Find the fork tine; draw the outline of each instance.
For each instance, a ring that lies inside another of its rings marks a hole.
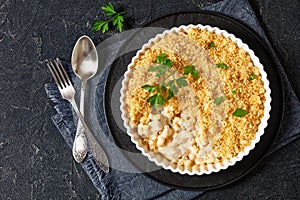
[[[61,74],[61,75],[63,78],[66,85],[70,85],[71,83],[69,77],[66,72],[59,58],[58,57],[55,61],[55,63],[59,70]]]
[[[57,71],[56,71],[54,66],[51,61],[48,63],[47,64],[48,68],[52,75],[55,81],[56,85],[60,88],[61,88],[63,87],[61,83],[60,78],[57,73]]]
[[[64,87],[68,87],[66,86],[70,84],[69,83],[67,80],[68,75],[67,77],[66,74],[66,73],[62,65],[59,65],[57,61],[55,59],[54,61],[55,65],[62,81],[62,85],[63,83]]]
[[[68,75],[67,74],[62,64],[60,59],[58,58],[57,57],[57,61],[59,65],[60,65],[63,70],[65,76],[68,83],[69,84],[71,84],[71,82]]]

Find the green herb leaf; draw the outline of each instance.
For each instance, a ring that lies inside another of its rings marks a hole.
[[[170,67],[172,67],[173,63],[170,59],[168,59],[165,53],[161,53],[160,55],[156,57],[156,63],[164,65]]]
[[[112,23],[114,26],[117,25],[118,21],[118,17],[117,19],[118,16],[116,16],[112,18]]]
[[[113,18],[113,22],[112,22],[115,27],[117,24],[117,29],[121,32],[122,32],[123,24],[124,21],[123,16],[119,15],[118,15]]]
[[[216,66],[216,68],[227,69],[231,67],[229,66],[224,63],[217,63]]]
[[[233,94],[237,94],[236,90],[233,90],[232,92]]]
[[[167,89],[163,84],[160,88],[163,92],[167,91]]]
[[[156,107],[158,105],[164,105],[167,101],[173,97],[174,97],[174,94],[172,90],[167,88],[165,87],[167,86],[161,85],[154,86],[152,85],[144,85],[140,88],[142,88],[150,92],[150,93],[155,92],[157,92],[156,93],[148,98],[147,101],[148,102],[153,106]],[[166,92],[167,92],[167,99],[165,98],[161,92],[161,91]]]
[[[107,32],[109,28],[108,23],[109,22],[105,22],[105,23],[102,27],[102,33],[103,33]]]
[[[168,89],[168,93],[167,100],[172,99],[170,98],[174,97],[174,94],[172,90],[170,89]]]
[[[157,70],[157,67],[153,66],[151,67],[146,71],[150,72],[153,72]]]
[[[211,48],[215,48],[216,47],[214,42],[211,42],[209,46]]]
[[[160,67],[159,65],[157,69],[158,69],[156,76],[160,77],[162,75],[166,73],[166,72],[169,68],[169,67],[164,65],[160,65]]]
[[[198,70],[196,70],[194,66],[190,65],[192,66],[185,66],[184,69],[184,75],[186,75],[191,74],[195,79],[199,79],[199,74]]]
[[[159,77],[166,73],[166,72],[169,68],[168,66],[164,65],[160,65],[158,66],[153,66],[148,69],[149,72],[152,72],[157,71],[156,76]]]
[[[181,88],[187,86],[188,84],[185,77],[181,77],[177,79],[176,78],[176,83],[179,88]]]
[[[159,102],[158,98],[159,98],[157,93],[147,99],[147,103],[148,101],[152,106],[158,104],[159,104]]]
[[[222,96],[218,97],[214,99],[214,103],[217,105],[219,105],[226,99],[225,96]]]
[[[173,64],[173,62],[169,59],[168,59],[163,63],[162,64],[167,66],[171,68]]]
[[[117,17],[117,29],[121,32],[122,32],[124,19],[123,20],[123,16],[119,15]]]
[[[92,26],[92,30],[96,30],[97,31],[101,30],[102,27],[106,22],[102,20],[99,20],[95,22]]]
[[[167,100],[163,97],[161,93],[157,93],[155,94],[147,99],[147,100],[152,106],[161,105],[163,106],[164,104]]]
[[[107,16],[111,16],[117,13],[114,8],[114,7],[110,1],[108,4],[108,5],[101,7],[101,8],[105,13]]]
[[[237,108],[232,114],[233,116],[242,117],[246,115],[247,113],[248,115],[248,111],[240,108]]]
[[[91,29],[97,31],[101,30],[103,34],[109,30],[109,25],[110,21],[120,32],[122,32],[124,19],[122,15],[126,13],[124,12],[117,13],[119,12],[117,12],[112,4],[113,3],[108,3],[108,5],[101,7],[106,16],[110,17],[109,19],[105,21],[101,20],[96,21],[92,26]]]
[[[190,65],[191,66],[185,66],[184,69],[184,75],[186,75],[190,73],[191,75],[195,69],[194,66]]]
[[[256,74],[255,76],[254,72],[251,72],[251,77],[248,78],[249,81],[251,81],[255,79],[256,78]]]
[[[143,86],[142,87],[142,88],[150,92],[150,93],[154,92],[157,88],[156,86],[149,85],[145,85]]]
[[[175,84],[175,80],[170,80],[167,84],[167,86],[171,89],[174,94],[177,94],[178,93],[178,89],[176,85]]]
[[[167,60],[167,57],[165,53],[162,53],[158,56],[156,56],[156,63],[157,63],[161,64]]]
[[[158,102],[159,105],[164,105],[167,101],[164,97],[164,96],[160,94],[161,95],[157,95],[159,96],[158,100],[159,104]]]

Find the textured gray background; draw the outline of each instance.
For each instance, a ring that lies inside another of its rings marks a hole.
[[[89,35],[97,44],[114,33],[113,31],[104,35],[100,33],[91,31],[90,27],[96,19],[103,18],[103,14],[99,9],[109,1],[97,1],[81,2],[68,0],[63,2],[57,1],[26,1],[0,0],[0,144],[0,199],[98,199],[99,195],[88,178],[79,165],[73,161],[71,152],[49,118],[54,114],[53,106],[46,97],[44,90],[44,84],[50,80],[50,75],[46,68],[45,59],[60,57],[66,60],[70,60],[72,48],[77,38],[83,34]],[[300,158],[299,154],[300,144],[299,139],[265,159],[255,170],[238,182],[225,188],[205,193],[201,198],[206,199],[229,199],[280,198],[293,199],[300,195],[300,189],[298,183],[300,176]],[[261,0],[263,1],[254,0],[250,2],[274,48],[299,98],[300,94],[300,60],[299,38],[300,26],[300,4],[298,0]],[[115,2],[117,9],[126,11],[126,29],[137,27],[160,16],[179,11],[192,11],[209,4],[194,0],[176,1],[164,1],[129,0]],[[249,182],[253,183],[251,188],[244,186]],[[219,2],[210,0],[205,2]]]

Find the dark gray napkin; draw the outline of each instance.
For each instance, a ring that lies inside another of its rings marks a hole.
[[[188,191],[180,190],[161,185],[148,178],[141,174],[127,173],[113,170],[108,174],[103,173],[95,164],[91,154],[88,154],[87,158],[82,164],[82,166],[92,181],[95,186],[99,191],[103,199],[151,199],[155,198],[160,199],[177,199],[179,196],[183,199],[192,199],[204,193],[200,191]],[[284,87],[285,93],[285,112],[280,133],[268,153],[268,155],[272,153],[296,139],[300,136],[299,129],[300,131],[300,104],[287,78],[281,65],[258,22],[258,21],[252,9],[246,0],[226,0],[203,9],[205,10],[216,11],[239,20],[250,27],[257,32],[257,34],[263,38],[271,53],[280,73]],[[55,85],[50,83],[45,85],[45,89],[48,96],[55,104],[55,108],[58,113],[52,117],[54,123],[71,149],[75,137],[76,127],[71,107],[69,103],[61,98],[61,96]],[[100,79],[100,89],[104,90],[104,82],[108,73],[108,66]],[[102,124],[104,132],[109,135],[109,130],[106,124]],[[75,77],[71,70],[71,66],[67,65],[69,73],[74,81]]]

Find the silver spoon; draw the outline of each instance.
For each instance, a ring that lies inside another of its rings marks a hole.
[[[80,107],[80,111],[84,116],[84,101],[86,85],[87,81],[94,76],[98,69],[98,57],[96,49],[93,42],[89,37],[84,35],[78,39],[75,45],[72,53],[71,64],[75,73],[82,81],[81,86]],[[83,161],[87,154],[87,141],[82,124],[79,119],[75,139],[73,144],[73,148],[72,150],[74,159],[79,163]]]

